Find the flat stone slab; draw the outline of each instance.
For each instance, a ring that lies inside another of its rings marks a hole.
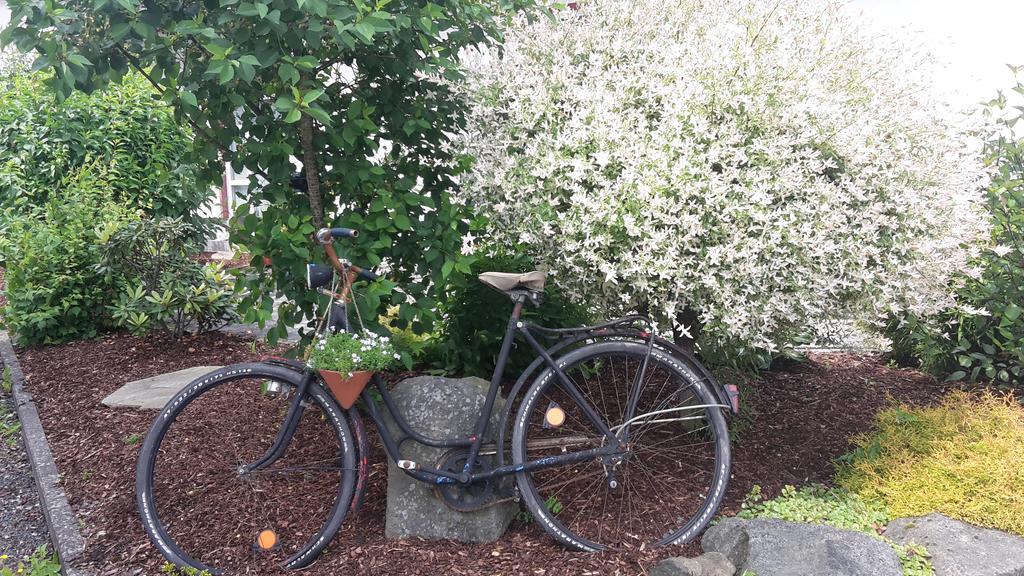
[[[1024,576],[1024,538],[991,529],[982,528],[953,519],[941,514],[934,513],[922,517],[902,518],[889,523],[885,532],[886,537],[900,544],[915,543],[926,547],[937,576]]]
[[[103,404],[110,407],[129,407],[147,409],[160,410],[182,389],[192,381],[212,371],[222,368],[222,366],[199,366],[163,374],[127,383],[123,386],[102,400]]]

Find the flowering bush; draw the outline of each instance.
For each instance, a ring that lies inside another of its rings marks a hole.
[[[952,380],[967,379],[971,380],[986,379],[1002,385],[1024,386],[1024,139],[1014,129],[1024,118],[1024,82],[1019,79],[1009,94],[1001,94],[987,106],[987,112],[995,120],[987,139],[986,158],[994,170],[993,182],[987,191],[986,200],[992,227],[991,248],[983,252],[974,262],[980,273],[969,276],[957,294],[957,305],[942,314],[939,322],[922,323],[911,314],[894,317],[888,325],[888,332],[895,344],[896,355],[900,360],[917,359],[926,369]],[[1024,73],[1024,67],[1013,67],[1015,74]]]
[[[365,332],[360,334],[340,333],[320,338],[315,344],[311,357],[312,364],[318,369],[341,372],[350,376],[357,371],[370,371],[377,372],[385,370],[395,365],[402,358],[391,342],[389,337],[381,336],[371,332]]]
[[[868,35],[830,4],[801,0],[699,2],[695,0],[662,0],[642,5],[614,0],[590,0],[550,21],[522,22],[508,32],[504,52],[468,55],[469,77],[464,87],[475,102],[463,144],[476,161],[466,179],[462,198],[489,219],[492,241],[527,244],[532,254],[572,296],[611,311],[646,310],[664,326],[694,334],[704,346],[737,351],[779,347],[809,323],[836,316],[870,316],[904,308],[927,314],[952,304],[950,280],[979,249],[975,243],[987,230],[978,192],[986,176],[978,151],[967,138],[974,121],[948,112],[924,79],[925,57],[889,37]]]

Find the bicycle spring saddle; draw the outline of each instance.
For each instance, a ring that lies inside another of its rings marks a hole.
[[[486,272],[479,274],[478,279],[484,284],[507,295],[514,301],[522,299],[529,300],[535,307],[540,305],[547,273],[543,271],[532,271],[525,273]]]

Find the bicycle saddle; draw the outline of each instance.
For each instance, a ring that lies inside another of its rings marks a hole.
[[[516,290],[526,290],[536,292],[543,292],[546,276],[546,272],[540,271],[533,271],[524,273],[483,272],[477,277],[482,283],[495,289],[504,292],[508,292]]]

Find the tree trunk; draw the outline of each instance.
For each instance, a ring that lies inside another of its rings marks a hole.
[[[306,176],[307,192],[313,220],[314,227],[320,229],[325,227],[318,165],[313,142],[314,130],[313,118],[303,113],[300,119],[299,123],[303,160],[303,168]]]
[[[673,325],[673,338],[675,343],[684,349],[691,352],[695,352],[695,345],[701,334],[703,326],[699,319],[698,311],[688,306],[676,315],[676,323],[687,327],[691,337],[687,337],[680,329]]]

